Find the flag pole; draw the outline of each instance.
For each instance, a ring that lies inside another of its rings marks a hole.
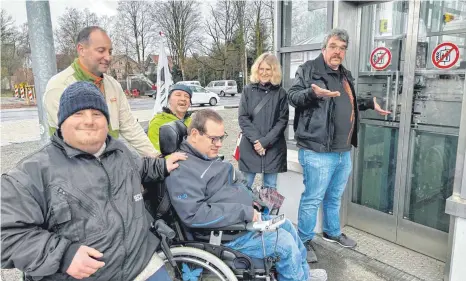
[[[158,32],[162,39],[161,41],[157,64],[157,80],[156,84],[157,86],[157,90],[156,99],[154,105],[154,115],[162,111],[163,107],[167,106],[168,100],[168,93],[169,87],[173,84],[168,62],[168,58],[165,49],[165,39],[164,41],[165,36],[163,32]]]

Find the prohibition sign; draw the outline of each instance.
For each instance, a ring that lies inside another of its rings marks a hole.
[[[458,46],[452,43],[448,42],[444,42],[435,47],[432,53],[432,57],[431,57],[433,65],[438,68],[441,69],[446,69],[450,68],[454,65],[455,65],[459,58],[459,51]]]
[[[370,62],[373,68],[377,70],[383,70],[388,67],[388,66],[391,62],[392,57],[391,52],[388,48],[382,47],[378,47],[372,51],[370,58]]]

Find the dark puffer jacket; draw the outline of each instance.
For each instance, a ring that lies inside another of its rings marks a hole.
[[[37,280],[75,280],[65,273],[79,247],[85,245],[94,248],[103,253],[102,260],[106,265],[86,280],[132,280],[145,268],[160,242],[149,230],[149,222],[142,198],[141,181],[156,181],[163,180],[167,174],[165,159],[140,158],[130,152],[126,145],[108,136],[106,149],[99,159],[90,154],[70,147],[56,133],[52,137],[52,142],[21,162],[9,172],[2,175],[1,188],[1,244],[2,248],[1,259],[2,268],[17,268]]]
[[[287,147],[284,132],[288,123],[289,113],[286,91],[281,87],[270,84],[262,85],[258,84],[250,84],[245,87],[240,102],[238,118],[243,137],[240,144],[240,150],[239,169],[245,172],[262,173],[278,173],[287,171]],[[271,99],[264,105],[253,119],[252,114],[255,108],[266,95],[272,95]],[[254,143],[257,139],[266,150],[266,154],[262,157],[257,154],[254,148]]]

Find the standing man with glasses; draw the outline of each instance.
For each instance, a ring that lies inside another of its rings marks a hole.
[[[353,83],[354,79],[349,71],[342,65],[349,42],[349,36],[346,30],[333,28],[323,41],[322,52],[316,59],[308,61],[299,67],[296,73],[294,81],[288,93],[289,103],[296,108],[294,122],[295,139],[299,148],[299,161],[303,169],[305,190],[302,194],[298,214],[298,232],[308,251],[307,262],[318,262],[311,241],[315,235],[314,231],[318,208],[323,200],[323,240],[337,243],[344,247],[356,247],[356,242],[341,232],[339,215],[340,207],[340,201],[352,169],[352,165],[350,152],[353,146],[357,148],[359,120],[359,110],[372,109],[382,115],[386,115],[391,112],[383,110],[377,102],[375,97],[371,100],[358,101]]]

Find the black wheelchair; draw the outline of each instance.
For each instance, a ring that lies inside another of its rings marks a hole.
[[[225,246],[223,244],[245,234],[247,230],[245,223],[214,229],[187,228],[178,217],[170,203],[169,196],[164,183],[145,183],[145,189],[144,198],[147,209],[154,219],[152,232],[161,240],[159,256],[163,259],[173,280],[187,280],[191,281],[204,280],[276,280],[276,271],[274,265],[278,257],[269,257],[265,259],[259,259],[251,258],[239,252]],[[160,146],[162,155],[168,155],[178,150],[182,140],[187,134],[187,127],[180,121],[175,121],[164,125],[160,129]]]

